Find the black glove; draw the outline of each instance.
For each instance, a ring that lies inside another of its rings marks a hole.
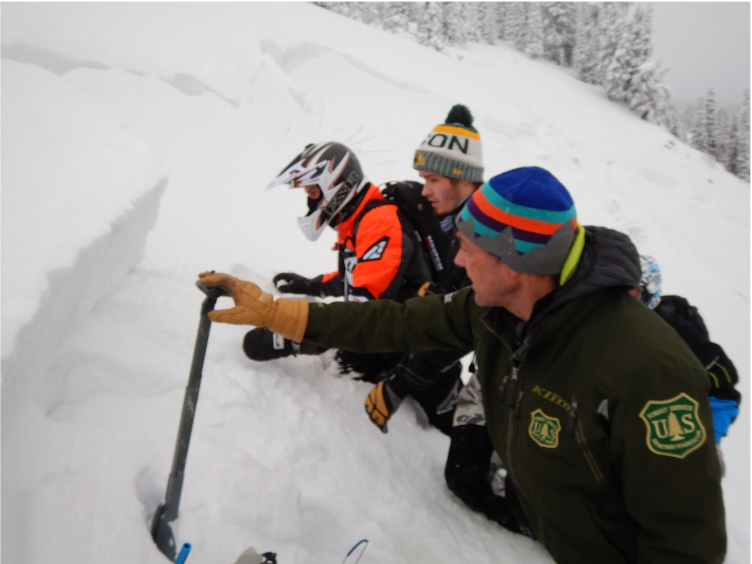
[[[299,343],[273,333],[268,328],[255,328],[246,334],[243,341],[243,349],[248,358],[255,361],[267,361],[290,356],[305,355],[319,355],[327,349],[305,342]]]
[[[294,273],[281,273],[274,276],[273,281],[275,285],[281,292],[295,294],[300,294],[325,297],[323,291],[322,276],[310,279]]]

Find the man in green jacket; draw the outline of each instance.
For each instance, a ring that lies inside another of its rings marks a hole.
[[[304,338],[319,345],[362,351],[474,350],[489,438],[515,486],[522,512],[534,535],[559,563],[722,563],[726,551],[725,518],[705,371],[679,335],[625,290],[638,284],[641,271],[637,251],[627,237],[609,229],[579,227],[570,193],[549,172],[533,166],[498,174],[474,193],[456,221],[460,248],[455,262],[466,269],[473,286],[452,294],[412,299],[403,304],[388,302],[313,304],[300,300],[274,299],[253,284],[223,274],[201,273],[204,285],[220,288],[235,300],[235,308],[210,313],[212,321],[263,326],[298,342]]]

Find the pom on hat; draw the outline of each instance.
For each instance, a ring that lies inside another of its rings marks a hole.
[[[538,167],[525,167],[512,170],[494,177],[474,192],[456,219],[457,228],[473,242],[517,272],[544,275],[560,274],[574,238],[577,225],[576,211],[572,198],[566,189],[550,172]]]
[[[452,107],[446,119],[446,124],[458,124],[472,130],[473,117],[469,109],[465,106],[461,104],[458,104]]]
[[[446,119],[446,123],[437,125],[425,139],[415,153],[413,166],[417,170],[424,171],[446,177],[478,183],[483,181],[483,166],[480,135],[476,129],[472,127],[473,117],[468,108],[460,103],[452,107]]]

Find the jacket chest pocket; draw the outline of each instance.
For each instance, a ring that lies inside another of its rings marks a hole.
[[[599,424],[598,416],[581,407],[575,397],[568,400],[546,390],[534,386],[525,390],[522,399],[515,408],[518,413],[510,422],[517,427],[512,433],[515,438],[510,445],[510,449],[518,451],[516,458],[518,463],[522,460],[525,465],[530,467],[525,471],[536,471],[541,467],[545,473],[556,467],[556,475],[548,477],[562,485],[575,484],[601,492],[608,487],[608,437],[605,427]]]

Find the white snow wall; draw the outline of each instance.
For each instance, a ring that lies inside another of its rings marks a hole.
[[[58,346],[97,303],[118,288],[126,274],[143,259],[148,234],[156,223],[160,200],[168,183],[163,165],[153,150],[126,130],[109,111],[51,72],[30,65],[4,60],[2,68],[2,190],[2,280],[2,424],[3,444],[13,425],[15,407],[29,400],[44,412],[62,382],[43,381]],[[70,186],[70,179],[75,179],[76,194],[59,187]],[[5,460],[13,460],[13,453],[5,451]],[[27,252],[31,240],[35,253]]]
[[[89,314],[98,301],[110,295],[120,284],[123,278],[143,257],[147,236],[155,223],[160,199],[168,182],[163,178],[111,224],[111,229],[97,238],[87,247],[79,251],[75,261],[68,267],[47,274],[47,289],[40,300],[35,316],[19,330],[11,355],[2,357],[2,401],[3,427],[18,392],[22,390],[38,401],[49,395],[44,389],[57,383],[40,381],[37,376],[48,371],[55,349],[75,327],[70,321],[77,323]],[[7,275],[12,276],[12,269],[3,267]]]

